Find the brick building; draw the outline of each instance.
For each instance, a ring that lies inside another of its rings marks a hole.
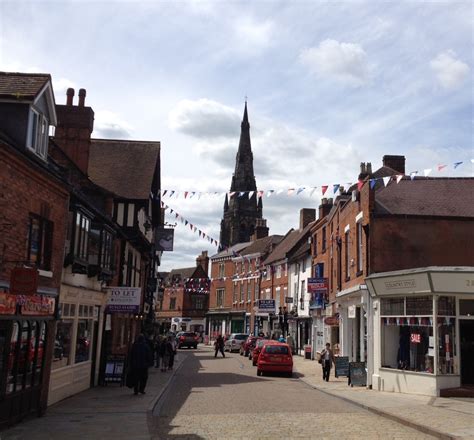
[[[159,326],[159,331],[162,335],[168,331],[178,332],[179,331],[190,331],[198,333],[202,335],[205,331],[205,318],[209,303],[210,280],[208,274],[209,258],[206,251],[203,251],[201,255],[196,258],[196,267],[174,269],[164,275],[161,284],[164,289],[162,299],[158,303],[155,310],[156,321]]]
[[[312,229],[312,261],[314,273],[328,279],[328,295],[326,307],[312,319],[316,330],[324,333],[324,338],[334,346],[336,353],[347,356],[354,361],[367,361],[373,330],[368,320],[368,292],[365,279],[371,274],[430,266],[474,266],[474,254],[469,244],[474,238],[474,212],[470,203],[466,203],[466,196],[472,194],[474,183],[473,178],[444,178],[402,177],[405,173],[405,158],[401,156],[384,156],[382,167],[372,173],[371,164],[360,164],[359,185],[341,191],[333,203],[324,199],[320,209],[320,217]],[[398,184],[395,176],[400,176]]]
[[[49,155],[49,127],[56,125],[56,112],[50,74],[0,73],[0,324],[0,382],[0,428],[16,422],[29,414],[41,414],[46,410],[51,364],[53,353],[58,301],[64,256],[64,246],[68,213],[69,191],[61,170]],[[15,289],[11,282],[15,272],[26,269],[20,276],[20,281],[25,281],[27,276],[32,280],[37,276],[37,286],[33,280],[30,287],[23,284]]]

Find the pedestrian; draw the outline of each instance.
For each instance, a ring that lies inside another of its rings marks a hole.
[[[326,343],[326,347],[321,353],[321,361],[323,373],[323,380],[329,381],[330,372],[332,363],[334,363],[334,355],[329,343]]]
[[[225,358],[224,347],[224,340],[222,336],[223,335],[218,335],[218,336],[214,344],[215,348],[215,358],[216,358],[219,351],[220,351],[223,357]]]
[[[154,352],[155,350],[155,368],[160,368],[161,354],[161,346],[163,342],[162,336],[158,335],[155,341]]]
[[[169,367],[170,363],[170,358],[172,349],[171,340],[171,336],[168,336],[162,343],[160,348],[161,362],[161,370],[162,372],[166,372]]]
[[[170,352],[169,369],[171,370],[173,369],[174,361],[177,351],[177,342],[175,337],[170,337],[170,341],[171,347]]]
[[[290,333],[287,337],[287,342],[290,347],[292,354],[295,354],[295,343],[293,338]]]
[[[278,342],[283,343],[287,342],[286,341],[283,335],[281,334],[278,339]]]
[[[148,368],[153,365],[153,354],[148,345],[143,334],[140,334],[132,347],[130,354],[130,365],[134,379],[134,394],[137,395],[138,393],[145,394],[145,389],[148,377]]]

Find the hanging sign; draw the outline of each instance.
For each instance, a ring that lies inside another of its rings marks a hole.
[[[307,290],[311,295],[309,307],[310,309],[314,309],[323,308],[326,301],[327,303],[328,287],[328,278],[308,278],[307,283]]]
[[[139,313],[141,301],[141,288],[129,287],[112,287],[107,289],[109,294],[105,310],[105,313]]]
[[[37,293],[39,272],[36,268],[31,268],[17,267],[12,269],[10,277],[10,293],[13,295],[33,295]]]
[[[329,316],[324,319],[324,321],[325,325],[332,326],[338,326],[339,324],[339,317],[337,316]]]

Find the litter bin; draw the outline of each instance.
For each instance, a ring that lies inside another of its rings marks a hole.
[[[305,345],[304,348],[305,355],[305,359],[307,359],[311,360],[312,358],[312,349],[311,345]]]

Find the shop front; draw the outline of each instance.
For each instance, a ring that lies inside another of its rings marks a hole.
[[[12,295],[7,286],[0,286],[0,429],[17,422],[29,415],[42,415],[46,409],[47,403],[49,375],[54,341],[55,313],[57,294],[53,289],[38,289],[34,295]]]
[[[51,371],[50,388],[48,400],[49,405],[94,386],[98,383],[100,352],[103,324],[103,313],[106,297],[105,293],[100,291],[84,289],[62,284],[61,289],[59,308],[59,318],[57,322]]]
[[[367,358],[367,299],[368,291],[366,285],[357,285],[353,287],[337,293],[336,297],[338,305],[339,316],[340,346],[340,356],[349,356],[349,361],[354,362],[366,362]]]
[[[472,349],[474,345],[474,267],[429,267],[419,269],[373,274],[366,279],[370,294],[369,319],[373,320],[373,362],[369,363],[368,378],[373,388],[379,390],[439,396],[444,390],[474,385]]]
[[[246,319],[246,312],[244,311],[231,311],[230,314],[231,318],[230,325],[230,332],[228,333],[245,333],[246,327],[245,323]]]

